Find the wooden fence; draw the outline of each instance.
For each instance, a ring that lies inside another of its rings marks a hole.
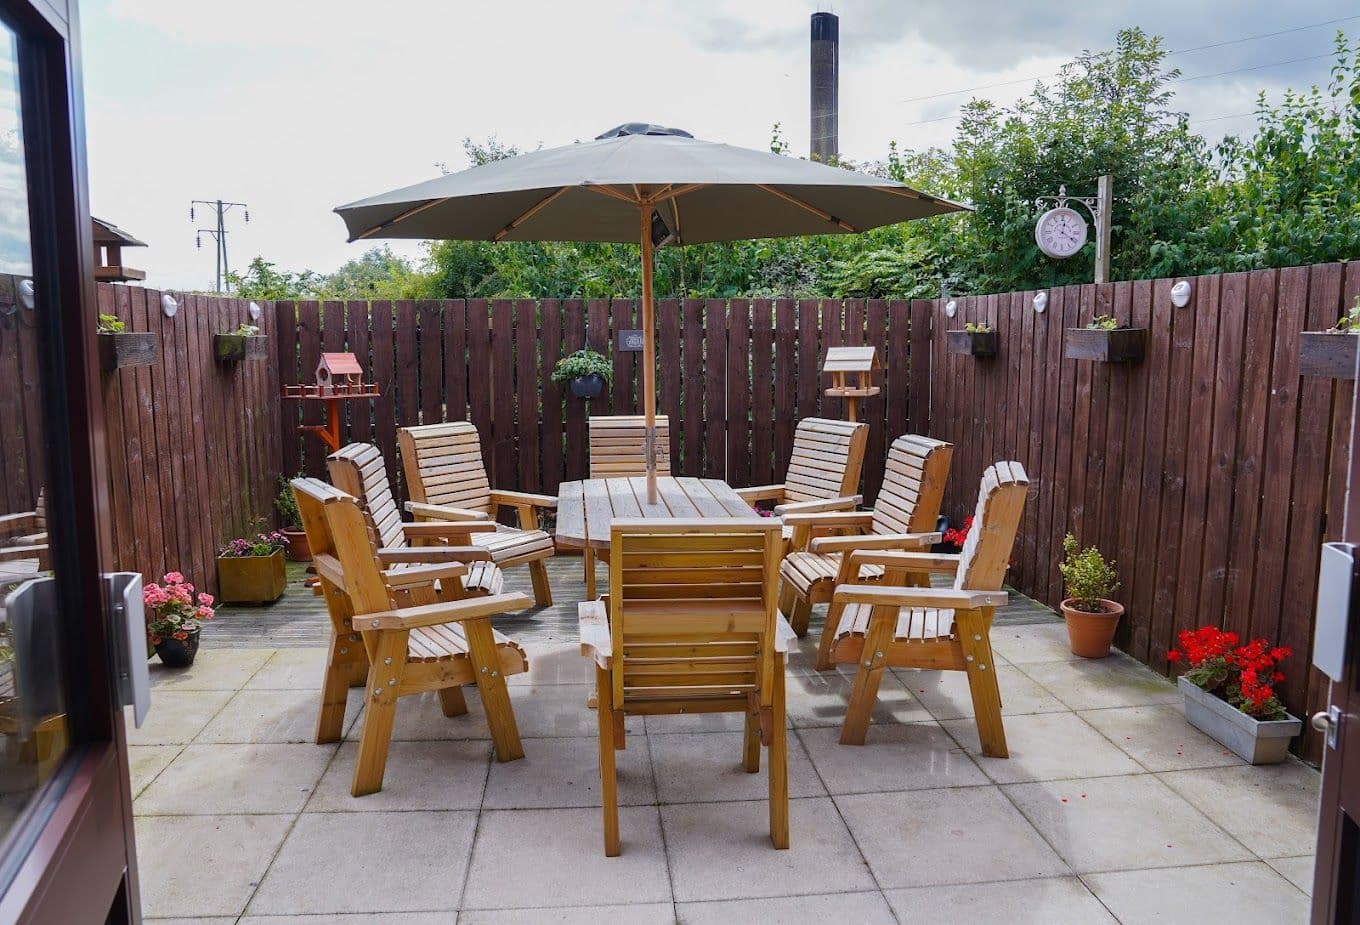
[[[1298,334],[1329,327],[1360,294],[1360,262],[1192,278],[1192,301],[1185,309],[1172,307],[1169,279],[1051,289],[1045,313],[1033,311],[1034,291],[957,299],[957,316],[947,319],[942,302],[920,303],[932,318],[930,432],[957,445],[945,508],[956,519],[970,513],[982,468],[998,458],[1022,461],[1036,486],[1028,503],[1009,580],[1019,589],[1055,606],[1063,596],[1057,567],[1062,537],[1068,531],[1117,559],[1127,613],[1117,644],[1163,673],[1179,630],[1209,623],[1293,647],[1282,698],[1296,716],[1317,709],[1326,696],[1325,678],[1309,668],[1319,545],[1340,536],[1353,383],[1299,377]],[[1063,331],[1105,313],[1148,331],[1146,358],[1136,365],[1109,364],[1063,359]],[[999,332],[1000,349],[994,360],[947,354],[943,331],[986,320]],[[1304,751],[1317,758],[1317,738],[1310,735]]]
[[[398,483],[395,431],[399,425],[466,419],[478,425],[493,485],[554,494],[560,481],[584,477],[587,471],[587,415],[637,413],[640,354],[615,350],[618,332],[638,327],[638,306],[633,300],[446,300],[438,301],[279,302],[276,309],[281,382],[311,382],[320,352],[354,351],[383,397],[349,403],[341,425],[345,439],[373,442],[381,448]],[[842,417],[841,401],[822,396],[828,380],[819,373],[825,348],[843,344],[877,345],[886,363],[883,393],[866,403],[865,416],[872,426],[865,470],[866,495],[876,494],[887,435],[907,432],[914,414],[924,416],[924,388],[912,389],[910,304],[877,300],[759,300],[663,300],[657,307],[658,411],[671,417],[672,467],[683,474],[723,478],[738,486],[779,481],[788,462],[796,420],[817,415]],[[589,403],[571,397],[549,377],[557,358],[584,345],[613,357],[614,381],[607,393]],[[283,471],[323,474],[325,449],[316,438],[295,432],[298,425],[322,423],[320,402],[284,402]]]
[[[151,331],[157,335],[158,358],[154,365],[104,373],[105,412],[116,568],[145,572],[148,580],[158,580],[167,570],[176,569],[204,588],[216,589],[215,552],[227,539],[275,526],[274,500],[281,456],[277,369],[272,362],[221,363],[214,360],[212,336],[248,322],[247,301],[173,293],[179,307],[173,319],[163,315],[160,291],[112,284],[98,284],[99,312],[118,315],[132,331]],[[275,336],[272,305],[264,302],[258,323],[266,336]]]

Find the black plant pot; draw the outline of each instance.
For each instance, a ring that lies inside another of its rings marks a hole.
[[[186,668],[192,665],[199,647],[200,635],[199,631],[189,632],[188,639],[183,641],[169,637],[163,639],[154,647],[164,666],[172,668]]]
[[[578,398],[588,400],[598,397],[604,389],[605,379],[600,374],[591,374],[586,376],[572,379],[569,384],[572,395]]]

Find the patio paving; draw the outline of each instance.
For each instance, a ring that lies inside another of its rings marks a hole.
[[[434,695],[401,700],[383,792],[355,800],[348,791],[362,704],[352,699],[343,744],[312,745],[326,625],[319,601],[295,585],[278,609],[226,610],[206,635],[195,667],[175,674],[153,665],[153,708],[146,727],[129,732],[144,910],[151,920],[214,923],[632,923],[761,921],[1126,923],[1229,920],[1289,923],[1307,920],[1319,776],[1300,762],[1252,769],[1183,722],[1173,686],[1123,655],[1092,663],[1069,656],[1061,622],[1034,601],[1017,598],[993,629],[1011,759],[981,757],[966,687],[953,673],[894,670],[863,749],[835,742],[850,675],[810,667],[823,607],[788,667],[792,849],[772,850],[766,832],[765,777],[740,771],[740,726],[723,716],[630,718],[628,746],[619,756],[623,856],[605,859],[601,845],[594,717],[585,705],[591,668],[575,647],[575,601],[584,594],[579,558],[552,560],[556,606],[496,621],[527,648],[532,670],[510,680],[527,758],[495,764],[474,688],[465,717],[445,718]],[[519,568],[510,583],[528,585]]]

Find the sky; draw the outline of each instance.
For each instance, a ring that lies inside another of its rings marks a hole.
[[[623,121],[646,121],[684,128],[697,136],[765,150],[776,122],[798,155],[808,151],[809,14],[822,8],[840,15],[840,151],[851,160],[881,159],[892,140],[909,149],[949,143],[958,106],[974,95],[1010,103],[1081,50],[1107,48],[1120,27],[1136,25],[1163,37],[1171,50],[1192,49],[1169,59],[1183,72],[1176,103],[1207,136],[1250,130],[1256,95],[1326,83],[1336,29],[1360,34],[1360,11],[1351,0],[1297,0],[1288,4],[1223,0],[1057,3],[1047,0],[689,0],[669,3],[499,0],[495,2],[242,0],[211,4],[181,0],[84,0],[81,11],[92,212],[150,244],[125,254],[126,261],[148,271],[147,286],[212,289],[214,244],[205,233],[197,250],[195,229],[212,226],[207,209],[190,220],[190,200],[220,198],[249,204],[228,214],[229,259],[236,270],[258,254],[289,270],[331,271],[372,244],[348,244],[335,206],[466,166],[461,139],[493,137],[527,149],[588,139]],[[413,242],[391,242],[398,253],[418,254]]]

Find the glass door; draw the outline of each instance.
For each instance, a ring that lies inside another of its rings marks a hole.
[[[93,248],[86,198],[74,0],[0,0],[0,922],[138,921],[131,805],[123,724],[108,656],[115,646],[100,564],[109,548],[101,396],[94,338]]]

